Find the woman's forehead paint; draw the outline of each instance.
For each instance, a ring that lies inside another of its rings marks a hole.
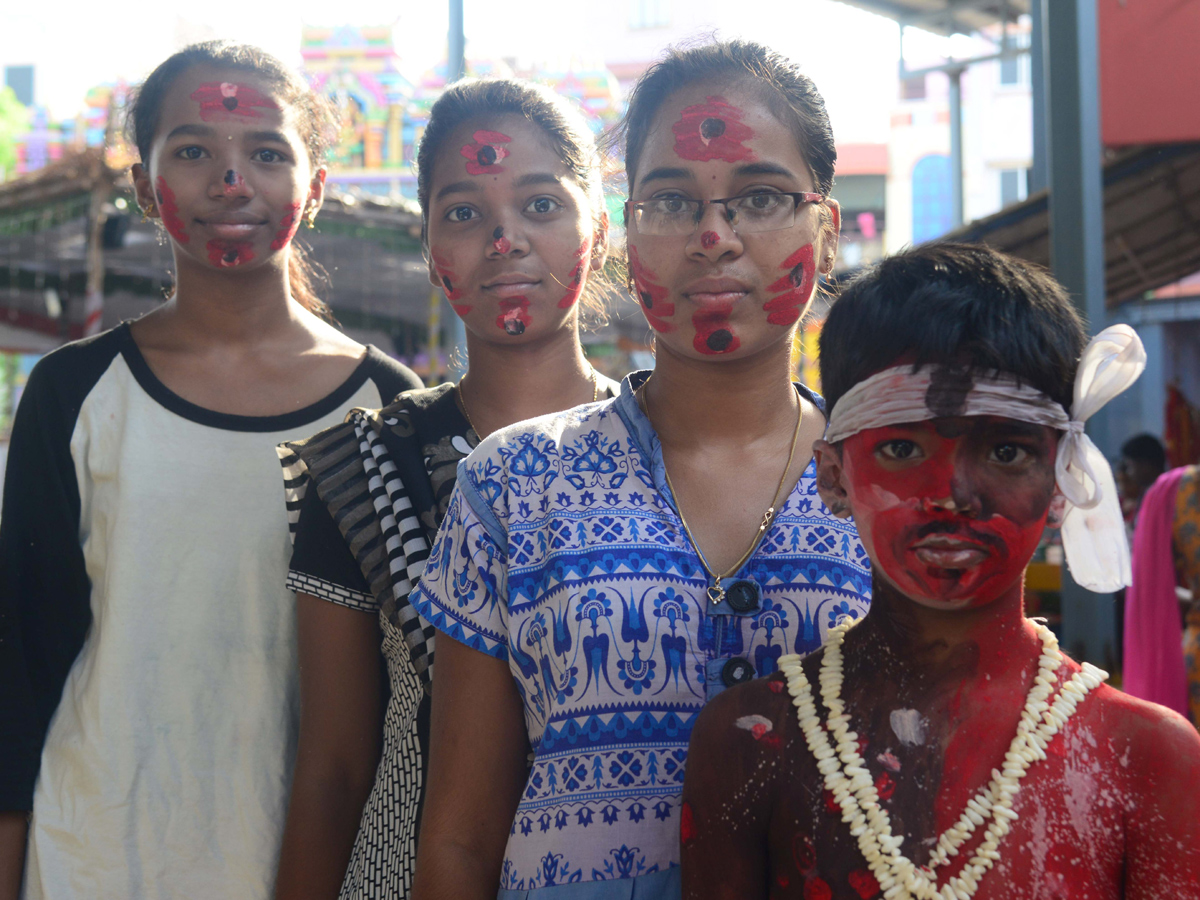
[[[705,249],[711,249],[716,246],[720,239],[720,237],[715,231],[705,231],[700,236],[701,246]]]
[[[808,244],[790,255],[779,267],[788,270],[788,274],[769,285],[767,290],[773,293],[782,292],[764,304],[763,309],[768,312],[768,323],[778,325],[790,325],[798,319],[811,294],[816,272],[814,261],[814,244]]]
[[[565,309],[571,307],[577,302],[582,291],[583,275],[583,269],[591,250],[591,238],[586,238],[576,252],[577,261],[567,280],[567,291],[558,303],[558,308]]]
[[[504,167],[497,163],[510,155],[510,151],[501,145],[512,141],[512,138],[499,132],[484,130],[480,130],[473,133],[473,143],[464,145],[460,150],[460,154],[467,159],[466,170],[470,175],[496,174],[504,171]]]
[[[502,255],[507,255],[511,249],[511,243],[504,235],[504,231],[502,226],[497,226],[494,231],[492,237],[493,238],[492,245],[495,250]]]
[[[671,127],[675,136],[674,149],[677,155],[684,159],[701,162],[717,159],[729,162],[747,161],[755,159],[753,151],[743,143],[755,136],[753,130],[742,121],[743,111],[727,102],[722,96],[708,96],[704,104],[696,104],[683,109],[680,120]]]
[[[472,305],[459,302],[461,298],[461,290],[455,286],[458,280],[452,270],[450,261],[437,253],[431,251],[431,256],[434,263],[435,271],[440,279],[447,298],[455,312],[460,316],[464,316],[472,310]]]
[[[198,89],[191,94],[190,98],[200,104],[200,115],[203,121],[221,121],[262,118],[262,109],[279,109],[278,105],[273,101],[252,87],[230,82],[212,82],[200,85]]]
[[[732,332],[729,320],[732,310],[732,304],[726,306],[703,309],[693,314],[692,319],[696,332],[693,342],[694,350],[707,355],[718,355],[732,352],[740,348],[740,339]]]
[[[289,206],[286,213],[281,220],[279,228],[270,246],[272,250],[280,250],[292,240],[299,226],[301,202],[297,201]]]
[[[231,169],[225,173],[223,178],[224,186],[224,193],[228,195],[233,193],[245,185],[244,178],[238,173]]]
[[[515,297],[501,300],[500,304],[501,314],[495,319],[496,326],[512,336],[518,336],[523,334],[532,320],[527,311],[530,303],[526,297]]]
[[[210,240],[206,246],[210,263],[222,267],[236,267],[251,261],[255,258],[251,244],[247,242],[234,242],[215,240]]]
[[[166,230],[179,244],[185,244],[189,242],[189,236],[185,230],[183,222],[179,215],[179,209],[174,195],[163,177],[159,176],[156,181],[156,193],[161,219]]]
[[[633,279],[637,297],[643,308],[646,319],[654,330],[665,333],[672,330],[672,326],[665,320],[675,313],[674,304],[666,300],[669,293],[667,288],[657,283],[657,276],[641,264],[636,248],[631,245],[628,249],[630,273]]]

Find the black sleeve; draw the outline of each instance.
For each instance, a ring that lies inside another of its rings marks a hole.
[[[80,541],[80,494],[70,450],[71,438],[82,402],[117,353],[112,333],[62,348],[38,362],[31,373],[15,417],[7,459],[0,527],[0,811],[29,810],[47,726],[60,700],[66,677],[82,646],[91,623],[90,588]]]
[[[293,554],[289,568],[288,585],[292,590],[309,594],[351,608],[369,612],[378,612],[378,606],[350,549],[325,505],[320,499],[314,486],[310,483],[302,501],[296,527]]]
[[[373,345],[368,345],[368,357],[371,363],[371,377],[379,390],[382,406],[388,406],[396,396],[406,391],[422,388],[425,386],[418,376],[406,366],[389,357]]]

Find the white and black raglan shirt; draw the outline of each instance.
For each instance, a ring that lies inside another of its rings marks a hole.
[[[102,335],[64,346],[42,359],[31,373],[13,425],[0,519],[0,810],[32,810],[24,892],[25,898],[263,898],[272,893],[297,737],[298,685],[294,596],[285,585],[292,550],[275,446],[339,423],[353,407],[377,408],[420,383],[414,374],[372,347],[349,380],[308,408],[278,416],[248,417],[217,413],[182,400],[154,376],[124,325]]]

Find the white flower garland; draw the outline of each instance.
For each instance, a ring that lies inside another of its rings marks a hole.
[[[822,727],[809,682],[802,669],[800,655],[786,655],[779,660],[809,748],[850,829],[887,900],[971,900],[981,880],[999,858],[999,844],[1019,815],[1011,808],[1021,780],[1034,760],[1045,759],[1045,748],[1090,691],[1108,678],[1107,673],[1085,662],[1079,672],[1065,684],[1052,705],[1049,701],[1062,660],[1054,634],[1041,622],[1037,627],[1043,647],[1038,670],[1001,771],[993,770],[991,782],[969,801],[959,821],[941,835],[927,865],[918,867],[900,852],[904,835],[892,835],[888,812],[880,805],[879,796],[858,748],[858,734],[849,730],[849,720],[839,693],[843,681],[841,644],[854,621],[844,621],[830,630],[819,675],[822,698],[829,711],[828,728],[834,739],[833,745]],[[990,817],[983,841],[960,874],[938,889],[936,868],[946,864]]]

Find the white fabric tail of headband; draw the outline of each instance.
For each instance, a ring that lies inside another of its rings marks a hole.
[[[1095,592],[1111,592],[1131,584],[1130,551],[1110,464],[1084,431],[1084,422],[1135,382],[1146,366],[1146,352],[1135,331],[1128,325],[1113,325],[1097,334],[1084,351],[1076,374],[1069,428],[1060,438],[1056,462],[1056,481],[1068,504],[1061,530],[1064,553],[1073,578],[1082,586]]]

